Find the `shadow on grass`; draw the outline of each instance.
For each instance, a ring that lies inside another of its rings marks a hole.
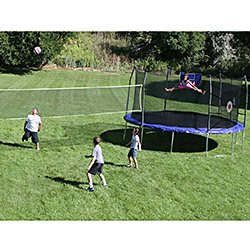
[[[198,135],[188,134],[175,133],[173,149],[173,152],[191,153],[198,152],[206,152],[206,137]],[[164,132],[152,130],[144,130],[143,144],[142,147],[144,150],[161,151],[166,152],[170,152],[171,140],[171,132]],[[113,144],[122,146],[126,147],[131,138],[132,133],[132,129],[127,129],[124,141],[123,139],[124,129],[118,129],[116,130],[109,130],[102,133],[101,137],[104,142],[108,142]],[[215,141],[209,138],[208,145],[208,150],[210,151],[218,147],[218,143]]]
[[[38,71],[42,69],[38,68],[34,68],[36,67],[31,68],[17,67],[0,67],[0,73],[5,74],[9,74],[22,75],[26,75],[32,73],[34,71]]]
[[[127,167],[127,164],[118,164],[111,162],[106,162],[105,160],[105,165],[107,165],[117,167]]]
[[[61,183],[65,185],[71,185],[80,189],[85,189],[79,186],[81,185],[88,184],[87,182],[81,182],[77,181],[67,180],[62,177],[55,177],[45,176],[45,178],[52,180],[56,182],[57,182]]]
[[[9,146],[9,147],[24,148],[34,148],[31,146],[24,145],[17,143],[13,143],[0,141],[0,145]]]
[[[105,130],[109,127],[115,126],[114,124],[102,123],[91,123],[86,125],[74,126],[63,126],[65,133],[60,139],[43,140],[43,148],[59,148],[63,146],[72,146],[83,145],[86,143],[92,144],[92,137],[100,133],[100,135],[103,141],[122,146],[128,148],[127,144],[130,142],[132,133],[132,128],[127,129],[125,140],[123,140],[124,129]],[[175,133],[173,152],[191,152],[206,152],[206,137],[199,135],[187,134]],[[171,133],[154,130],[144,129],[143,145],[143,149],[157,151],[169,152],[171,143]],[[208,150],[210,151],[218,147],[218,143],[212,139],[209,138],[208,145]],[[105,162],[106,165],[121,167],[124,167],[125,165],[117,163],[109,162]],[[97,131],[105,131],[101,133]]]
[[[53,138],[41,140],[41,142],[44,148],[57,148],[66,146],[71,147],[88,144],[92,145],[92,143],[93,137],[101,133],[100,131],[105,131],[108,127],[112,127],[116,125],[114,124],[102,123],[97,122],[95,123],[91,123],[83,125],[79,125],[63,126],[62,127],[64,130],[64,134],[59,138]]]

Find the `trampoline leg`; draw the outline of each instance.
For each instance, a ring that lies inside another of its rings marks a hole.
[[[123,137],[123,140],[125,140],[127,128],[127,123],[126,121],[125,126]]]
[[[172,153],[173,149],[174,137],[174,132],[172,132],[171,141],[170,153]]]
[[[209,138],[209,134],[207,132],[206,141],[206,157],[208,157],[208,146]]]
[[[232,133],[231,147],[231,158],[232,158],[234,151],[234,133]]]
[[[244,146],[244,129],[242,132],[242,150]]]
[[[238,144],[238,133],[236,133],[236,142],[235,142],[237,146]]]
[[[141,130],[141,139],[140,137],[141,141],[141,148],[143,148],[143,143],[144,131],[144,127],[142,125]]]

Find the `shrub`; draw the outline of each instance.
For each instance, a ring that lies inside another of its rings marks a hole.
[[[60,54],[55,57],[51,62],[59,66],[74,67],[97,67],[100,63],[100,62],[97,57],[94,50],[94,41],[93,37],[90,33],[86,32],[82,32],[80,33],[75,33],[74,37],[70,38],[66,44],[65,44],[63,49]]]

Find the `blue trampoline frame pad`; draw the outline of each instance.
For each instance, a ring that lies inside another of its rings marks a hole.
[[[203,119],[208,119],[208,115],[196,113],[182,112],[176,112],[172,111],[168,115],[169,111],[148,111],[144,113],[144,120],[143,127],[160,130],[168,132],[172,132],[194,134],[228,134],[237,133],[244,130],[245,128],[243,124],[239,122],[233,121],[222,117],[216,116],[212,117],[213,121],[211,128],[209,129],[205,126],[199,126],[201,122],[197,122],[193,124],[195,126],[186,126],[185,122],[178,126],[178,121],[170,121],[172,120],[167,118],[172,117],[175,119],[175,115],[181,116],[181,113],[185,113],[186,118],[190,115],[190,119],[196,118],[196,121],[204,120],[203,124],[206,124],[206,120]],[[142,120],[135,117],[141,117],[141,112],[135,112],[133,113],[129,113],[124,116],[125,121],[138,126],[142,126]],[[161,120],[165,122],[157,122],[158,119],[151,119],[156,117],[161,115]],[[218,126],[220,123],[227,124],[227,126],[223,127]],[[166,119],[163,117],[166,116]],[[184,119],[187,120],[189,119]]]

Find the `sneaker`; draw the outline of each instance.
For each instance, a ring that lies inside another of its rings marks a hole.
[[[92,187],[93,188],[89,187],[85,190],[89,192],[94,192],[94,188]]]
[[[132,165],[128,164],[127,163],[127,167],[132,167]]]
[[[108,186],[107,184],[103,184],[103,185],[106,189]]]

